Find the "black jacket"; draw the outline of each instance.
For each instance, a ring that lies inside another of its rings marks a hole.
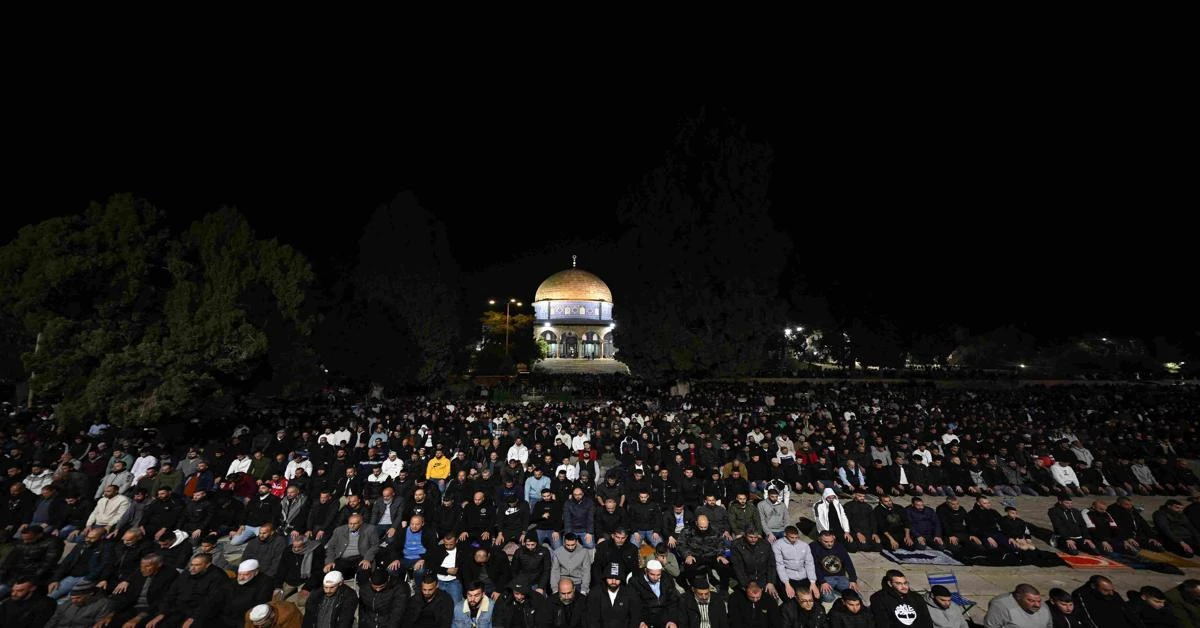
[[[506,591],[496,602],[496,609],[493,618],[493,625],[500,628],[506,628],[512,625],[517,614],[523,615],[523,625],[527,628],[551,628],[553,616],[551,612],[549,600],[542,594],[535,591],[530,591],[523,604],[518,604],[510,591]]]
[[[550,606],[551,625],[555,628],[582,628],[586,625],[587,605],[587,596],[576,590],[574,599],[571,604],[563,604],[557,593],[549,598]]]
[[[16,578],[24,576],[32,578],[40,584],[45,584],[50,577],[58,560],[62,554],[63,547],[62,542],[55,538],[43,533],[40,539],[32,543],[18,542],[0,564],[0,582],[13,582]]]
[[[731,628],[773,628],[780,625],[781,620],[779,606],[772,597],[764,593],[761,599],[756,603],[752,603],[743,591],[732,594],[728,606],[728,611]]]
[[[523,579],[527,583],[548,590],[550,573],[553,559],[548,549],[544,545],[539,545],[531,552],[523,546],[518,549],[512,557],[511,566],[514,578]]]
[[[496,591],[502,591],[507,588],[513,579],[513,570],[505,553],[500,548],[494,548],[490,551],[487,566],[487,573]],[[466,565],[460,575],[460,581],[466,583],[472,583],[478,580],[481,572],[481,566],[472,559]]]
[[[641,621],[646,623],[650,628],[664,628],[667,622],[673,622],[678,623],[681,610],[681,597],[676,588],[674,579],[664,571],[661,576],[660,589],[661,595],[656,596],[650,586],[644,574],[636,574],[630,579],[628,586],[637,596],[641,606]]]
[[[611,563],[616,562],[621,564],[624,573],[636,573],[640,571],[640,559],[638,550],[628,540],[619,547],[611,540],[607,540],[597,544],[593,555],[592,576],[593,590],[598,590],[603,587],[604,577],[603,575]]]
[[[685,593],[681,598],[681,607],[679,628],[700,628],[701,620],[699,604],[694,595]],[[709,622],[711,628],[729,628],[730,624],[727,611],[725,596],[714,592],[710,595],[709,606]]]
[[[358,598],[348,585],[342,584],[332,599],[325,595],[323,591],[311,593],[306,604],[302,626],[306,628],[316,628],[322,605],[327,604],[334,604],[332,627],[341,628],[351,628],[358,608]]]
[[[197,619],[200,624],[206,626],[214,622],[221,612],[228,600],[232,584],[230,579],[224,571],[214,566],[210,566],[201,574],[195,577],[185,572],[175,579],[168,591],[167,596],[171,610],[182,612],[185,616]]]
[[[1074,508],[1068,509],[1057,505],[1048,509],[1047,513],[1051,521],[1054,533],[1064,539],[1077,539],[1086,536],[1086,524],[1080,511]]]
[[[411,595],[409,585],[401,579],[393,578],[387,587],[380,591],[375,591],[368,581],[359,581],[359,628],[396,628],[400,626],[407,612]]]
[[[244,620],[244,615],[256,605],[270,603],[275,587],[275,580],[261,571],[255,577],[245,584],[238,584],[235,580],[231,580],[230,594],[223,602],[223,618],[227,626],[236,626]]]
[[[793,598],[784,602],[781,606],[781,619],[783,628],[830,628],[830,619],[823,606],[818,599],[810,612],[806,612],[801,609],[797,601]],[[908,478],[912,477],[910,472]]]
[[[431,601],[426,601],[423,595],[418,593],[409,604],[408,616],[405,625],[409,628],[445,628],[451,625],[453,614],[453,602],[449,594],[439,589]]]
[[[627,586],[621,586],[614,601],[610,602],[606,586],[599,586],[592,589],[587,598],[587,620],[586,627],[591,628],[631,628],[639,625],[641,614],[640,601],[637,595]]]
[[[775,557],[771,545],[764,539],[760,539],[758,543],[752,545],[743,537],[733,541],[731,548],[731,564],[736,577],[740,583],[747,583],[753,580],[764,586],[775,581],[777,577]]]
[[[830,628],[875,628],[874,618],[871,612],[864,604],[860,611],[856,614],[851,614],[846,608],[842,599],[838,599],[831,608],[828,616]]]
[[[0,625],[16,627],[26,626],[33,627],[41,627],[46,625],[57,609],[57,604],[39,591],[35,591],[30,597],[20,601],[9,598],[0,603]]]
[[[151,618],[167,610],[164,602],[169,599],[166,595],[179,575],[178,571],[164,566],[151,580],[147,593],[148,605],[148,617]],[[138,571],[128,580],[129,584],[122,594],[110,596],[111,610],[118,614],[126,610],[133,608],[147,579]],[[115,584],[108,589],[115,588]]]
[[[1076,605],[1075,612],[1083,617],[1086,625],[1092,628],[1133,628],[1137,623],[1124,600],[1115,592],[1110,596],[1100,595],[1097,590],[1086,583],[1074,591],[1072,595]]]

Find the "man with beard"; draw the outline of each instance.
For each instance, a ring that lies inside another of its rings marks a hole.
[[[1123,544],[1139,549],[1148,548],[1158,551],[1162,551],[1163,547],[1160,541],[1155,537],[1153,528],[1142,516],[1135,507],[1131,499],[1127,497],[1120,497],[1108,511],[1117,527],[1116,536]]]
[[[198,541],[210,528],[212,517],[213,503],[207,499],[207,489],[195,489],[185,505],[179,523],[179,529],[189,532],[193,542]]]
[[[690,583],[690,592],[682,594],[679,628],[701,628],[706,625],[710,628],[729,628],[730,624],[726,607],[724,596],[711,590],[707,577],[699,576]]]
[[[651,628],[677,628],[678,616],[680,609],[680,596],[675,586],[675,580],[665,573],[663,566],[659,561],[652,559],[647,564],[643,573],[630,579],[629,586],[638,598],[641,608],[641,624]]]
[[[1000,513],[991,508],[989,498],[983,495],[976,496],[976,504],[967,517],[968,528],[973,538],[979,539],[989,552],[1006,552],[1010,546],[1008,538],[1003,535],[999,525],[1001,517]]]
[[[433,573],[426,573],[424,579],[421,583],[421,596],[411,603],[406,624],[414,628],[445,628],[452,625],[452,620],[454,603],[446,592],[439,589],[439,582]]]
[[[478,582],[483,585],[485,594],[491,597],[493,601],[498,599],[503,591],[507,588],[513,580],[513,573],[507,556],[502,549],[492,546],[482,546],[474,550],[472,560],[468,561],[463,570],[461,580],[468,583]]]
[[[601,579],[605,584],[603,589],[594,589],[587,597],[587,614],[592,628],[631,628],[639,625],[641,614],[640,602],[637,596],[625,586],[623,586],[627,573],[620,563],[613,562],[604,565],[600,573]]]
[[[526,536],[522,545],[513,556],[511,565],[514,579],[526,583],[535,591],[542,592],[548,588],[550,580],[551,565],[553,560],[548,549],[537,543],[536,537]]]
[[[784,600],[780,610],[782,628],[829,628],[829,619],[819,599],[814,597],[810,591],[800,590],[793,600]]]
[[[182,625],[190,620],[189,625],[196,625],[202,628],[213,626],[217,621],[230,593],[230,581],[225,572],[212,566],[210,556],[203,554],[198,554],[191,558],[186,571],[175,579],[167,591],[166,600],[159,612],[150,620],[156,626],[173,627]]]
[[[1139,623],[1132,617],[1124,599],[1117,593],[1111,580],[1105,576],[1093,575],[1086,583],[1074,591],[1072,595],[1078,610],[1092,628],[1132,628]]]
[[[718,572],[718,589],[721,593],[726,591],[732,571],[729,565],[730,561],[724,556],[724,544],[721,536],[709,524],[707,516],[698,514],[695,527],[685,532],[680,551],[684,556],[683,577],[689,581],[699,575],[704,575],[714,568]]]
[[[684,531],[694,526],[694,515],[685,507],[684,503],[677,501],[670,509],[662,514],[659,534],[668,547],[674,549],[682,539]]]
[[[301,628],[303,622],[300,609],[293,603],[279,600],[274,600],[268,603],[256,606],[246,614],[247,625],[256,628]]]
[[[0,603],[0,625],[7,626],[44,626],[55,613],[56,603],[43,595],[34,581],[27,578],[19,578],[13,585],[9,597]]]
[[[69,603],[59,604],[54,614],[46,625],[52,628],[85,628],[93,626],[104,616],[109,613],[110,601],[102,595],[93,582],[86,580],[82,580],[75,584],[70,593]]]
[[[379,549],[379,538],[374,526],[364,526],[362,517],[358,515],[350,516],[348,523],[335,529],[326,546],[326,561],[324,569],[326,573],[336,570],[346,573],[355,573],[358,568],[371,569],[375,556]]]
[[[142,526],[150,536],[156,540],[176,530],[183,511],[182,506],[174,499],[171,489],[164,487],[159,487],[155,493],[156,499],[146,506]]]
[[[42,587],[50,578],[56,563],[60,559],[62,550],[60,545],[46,535],[41,527],[35,525],[24,528],[20,534],[21,542],[11,549],[0,565],[0,599],[8,594],[12,582],[22,578],[28,578],[38,582]]]
[[[544,595],[530,587],[527,583],[519,580],[510,585],[509,590],[496,601],[495,625],[507,628],[548,628],[548,623],[551,619],[548,599]]]
[[[1019,584],[1012,593],[1006,593],[996,597],[989,602],[984,624],[988,628],[1052,628],[1052,619],[1050,612],[1043,604],[1041,596],[1036,588],[1028,584]]]
[[[319,492],[318,500],[309,508],[307,521],[305,525],[305,536],[322,542],[335,527],[340,506],[329,490],[323,490]]]
[[[819,535],[818,540],[810,543],[809,547],[817,576],[816,580],[821,601],[834,602],[839,598],[842,591],[848,590],[859,591],[856,571],[851,558],[844,548],[837,543],[834,535],[827,531]]]
[[[280,503],[280,515],[278,522],[280,535],[294,537],[302,535],[307,531],[307,522],[309,511],[309,504],[308,497],[302,493],[300,488],[294,484],[290,484],[285,491],[285,495]]]
[[[465,598],[461,604],[455,606],[453,610],[452,628],[489,628],[496,624],[496,613],[497,609],[494,601],[485,594],[483,582],[472,582],[465,587]]]
[[[289,597],[294,593],[301,590],[309,592],[315,591],[321,584],[322,566],[324,562],[324,549],[322,544],[312,539],[300,538],[292,541],[289,551],[285,552],[281,560],[279,570],[279,586],[283,591],[283,599]]]
[[[591,553],[581,548],[577,537],[572,533],[567,533],[563,545],[554,551],[552,555],[553,560],[551,568],[551,583],[559,582],[563,579],[570,579],[573,584],[573,591],[576,587],[582,594],[586,595],[590,589],[593,562]]]
[[[120,593],[109,587],[110,582],[116,587],[122,582],[126,582],[132,579],[139,569],[139,562],[145,555],[153,553],[156,548],[153,542],[145,538],[144,533],[139,529],[131,529],[123,532],[120,544],[115,544],[112,550],[113,556],[112,567],[109,580],[99,582],[97,587],[111,592]]]
[[[242,560],[254,559],[268,577],[275,579],[279,573],[279,569],[283,556],[288,550],[288,543],[283,536],[275,534],[273,524],[268,523],[260,526],[258,536],[247,544]]]
[[[906,577],[900,570],[887,570],[882,582],[882,588],[871,596],[869,607],[877,628],[932,628],[932,622],[925,602],[921,595],[911,591]]]
[[[577,590],[573,581],[569,578],[563,578],[557,582],[557,593],[549,597],[551,622],[552,628],[585,628],[587,617],[586,612],[587,600],[586,596]]]
[[[563,503],[552,489],[543,489],[540,501],[534,505],[530,518],[539,543],[548,543],[552,550],[558,549],[562,544],[562,537],[559,530],[563,523]]]
[[[516,494],[507,495],[507,503],[498,509],[498,521],[499,531],[495,540],[495,545],[502,548],[509,543],[520,544],[526,535],[526,531],[529,526],[530,516],[530,506]],[[537,540],[534,534],[527,537]]]
[[[763,542],[761,530],[752,528],[741,537],[734,541],[731,548],[731,567],[739,583],[747,583],[753,581],[765,584],[765,592],[772,597],[777,597],[774,581],[777,575],[775,557],[770,544]]]
[[[365,573],[359,578],[367,581],[359,584],[359,607],[358,612],[359,628],[390,628],[396,626],[406,613],[411,595],[408,584],[401,578],[393,578],[386,569],[376,569],[367,577]]]
[[[979,541],[970,534],[967,522],[967,513],[956,496],[949,496],[945,502],[936,508],[946,542],[945,551],[957,554],[965,550],[969,552],[977,550],[980,546]]]
[[[224,606],[223,617],[227,626],[236,626],[244,617],[245,613],[257,605],[270,602],[276,588],[275,583],[269,576],[260,572],[258,560],[251,559],[242,561],[237,570],[236,583]]]
[[[866,491],[861,489],[856,489],[853,494],[852,501],[844,505],[844,509],[849,525],[849,532],[854,540],[853,544],[847,544],[847,549],[851,551],[879,551],[881,542],[881,538],[878,532],[879,526],[873,509],[866,501]]]
[[[895,550],[902,546],[906,548],[911,548],[915,545],[911,535],[911,525],[906,510],[895,506],[890,495],[882,495],[879,499],[879,504],[874,511],[874,517],[878,526],[877,532],[885,546]]]
[[[610,538],[598,543],[593,556],[593,571],[592,578],[593,582],[597,582],[603,578],[603,573],[608,567],[610,563],[619,563],[626,574],[636,572],[639,566],[638,549],[628,542],[628,532],[623,527],[613,531]]]
[[[56,600],[70,593],[76,583],[85,580],[95,583],[109,572],[112,560],[109,544],[103,542],[103,528],[90,528],[84,542],[76,544],[70,553],[59,563],[48,589],[49,597]]]
[[[762,586],[756,582],[749,582],[740,592],[736,592],[731,596],[729,604],[729,613],[731,621],[731,626],[750,628],[773,628],[780,625],[780,612],[778,603],[774,599],[764,598]]]
[[[271,494],[271,488],[266,484],[258,485],[257,496],[246,504],[242,524],[230,542],[231,545],[239,545],[245,543],[258,534],[258,529],[264,524],[269,522],[273,523],[279,519],[280,509],[280,499]]]
[[[358,605],[358,598],[352,589],[344,583],[344,578],[340,571],[334,570],[325,574],[322,581],[323,595],[314,594],[310,596],[305,606],[304,623],[305,628],[351,628]]]

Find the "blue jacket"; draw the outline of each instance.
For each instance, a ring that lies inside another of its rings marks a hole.
[[[926,507],[919,511],[909,505],[906,510],[910,520],[911,534],[914,539],[917,537],[924,537],[927,541],[932,539],[935,536],[942,536],[941,523],[934,508]]]

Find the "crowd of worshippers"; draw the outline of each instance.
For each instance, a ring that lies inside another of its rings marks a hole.
[[[115,625],[268,625],[290,615],[279,598],[306,595],[304,619],[335,626],[345,612],[369,615],[434,626],[468,608],[476,583],[499,612],[551,593],[560,601],[565,581],[581,600],[614,572],[637,594],[638,575],[673,578],[672,587],[649,586],[658,601],[668,588],[690,596],[698,584],[720,595],[765,595],[772,605],[808,596],[829,602],[859,588],[849,550],[927,546],[988,552],[1032,545],[1014,510],[1000,516],[987,498],[1028,492],[1059,495],[1062,514],[1050,513],[1064,551],[1162,545],[1187,556],[1196,545],[1196,508],[1172,500],[1148,523],[1120,496],[1114,508],[1072,509],[1073,496],[1193,492],[1197,483],[1186,457],[1195,453],[1194,425],[1177,421],[1194,407],[1195,395],[1128,388],[1009,391],[943,391],[927,386],[693,385],[686,396],[656,395],[640,384],[604,402],[584,404],[504,404],[410,399],[353,404],[325,403],[250,412],[231,421],[192,426],[178,435],[122,431],[99,422],[70,435],[45,414],[8,421],[0,433],[6,477],[0,591],[6,613],[51,613],[64,626],[91,616]],[[812,543],[803,541],[786,508],[802,493],[814,493]],[[890,497],[908,494],[946,501],[935,507],[897,507]],[[1125,462],[1132,481],[1117,473]],[[956,502],[975,501],[970,512]]]

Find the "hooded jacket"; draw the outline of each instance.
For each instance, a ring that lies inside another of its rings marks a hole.
[[[822,499],[814,505],[814,515],[816,519],[818,532],[825,531],[830,529],[830,517],[835,515],[838,522],[842,529],[843,533],[850,532],[850,523],[844,508],[840,500],[836,498],[834,490],[830,488],[826,488],[822,495]],[[835,497],[832,503],[826,499],[831,496]],[[833,512],[831,516],[831,509]]]
[[[927,593],[923,596],[933,628],[968,628],[968,626],[965,615],[960,607],[952,602],[948,609],[944,609],[934,601],[932,594]]]
[[[910,590],[907,594],[902,596],[894,589],[885,583],[881,583],[882,588],[871,595],[869,610],[874,619],[876,628],[933,628],[926,602],[921,595]]]

